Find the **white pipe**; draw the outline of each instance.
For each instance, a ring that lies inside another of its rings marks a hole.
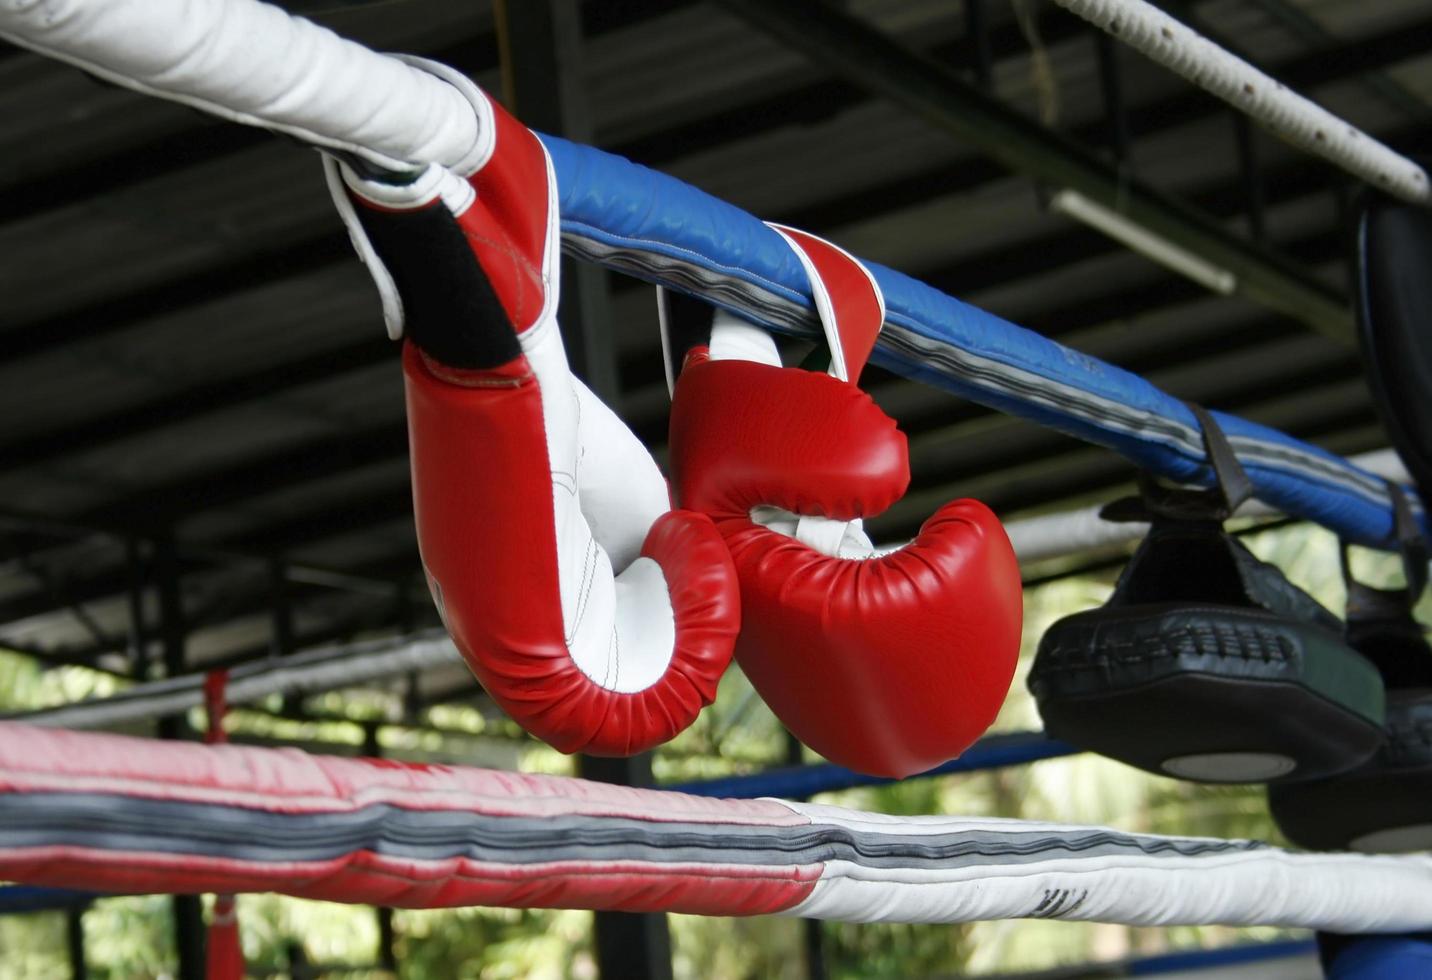
[[[1098,506],[1008,522],[1005,526],[1021,565],[1130,543],[1143,537],[1148,532],[1148,524],[1135,522],[1117,523],[1101,520]],[[1353,464],[1374,474],[1406,485],[1412,481],[1395,450],[1388,448],[1367,453],[1350,458]],[[1255,500],[1251,500],[1236,512],[1239,517],[1278,517],[1278,512]]]
[[[461,656],[443,631],[433,630],[411,636],[323,647],[271,660],[253,662],[232,670],[225,691],[229,704],[250,704],[272,694],[319,692],[377,681],[434,667],[462,663]],[[6,720],[23,721],[28,724],[75,729],[102,729],[179,713],[204,704],[203,677],[199,675],[184,676],[141,684],[110,697],[4,716]]]
[[[1119,39],[1156,62],[1240,110],[1292,145],[1325,159],[1375,187],[1415,204],[1432,203],[1428,175],[1420,166],[1282,84],[1144,0],[1055,0],[1058,4]]]
[[[1050,209],[1080,221],[1147,257],[1221,295],[1232,295],[1237,285],[1237,279],[1232,272],[1209,261],[1130,220],[1122,214],[1091,199],[1077,191],[1066,188],[1058,191],[1049,200]]]

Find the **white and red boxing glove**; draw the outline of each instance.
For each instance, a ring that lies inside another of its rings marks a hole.
[[[880,513],[904,494],[909,478],[906,441],[894,424],[855,383],[884,320],[883,300],[874,279],[856,260],[829,243],[793,229],[778,228],[806,267],[832,356],[830,375],[783,366],[769,334],[718,311],[708,347],[689,352],[674,386],[670,436],[673,480],[680,504],[712,515],[731,552],[741,584],[742,622],[736,657],[759,693],[795,736],[830,760],[867,774],[900,777],[927,769],[962,753],[994,720],[1011,682],[1021,641],[1021,578],[1010,542],[993,512],[975,500],[957,500],[937,510],[910,545],[881,554],[871,547],[860,520]]]
[[[489,140],[463,175],[432,165],[409,181],[369,178],[329,161],[330,188],[382,295],[390,332],[402,336],[415,514],[420,549],[433,597],[457,646],[490,696],[524,728],[564,752],[628,755],[661,744],[685,728],[714,697],[739,628],[739,590],[726,546],[706,515],[670,508],[667,486],[654,461],[627,427],[570,373],[556,319],[559,259],[557,196],[550,160],[540,141],[462,76],[428,66],[466,93]]]

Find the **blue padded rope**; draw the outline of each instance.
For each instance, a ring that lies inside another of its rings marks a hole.
[[[1185,404],[1138,376],[1078,352],[940,292],[894,270],[869,264],[886,297],[887,320],[871,360],[901,375],[1113,450],[1147,471],[1180,482],[1213,485],[1198,424]],[[820,333],[804,270],[780,236],[755,217],[678,180],[591,147],[543,135],[558,174],[565,250],[581,258],[704,298],[776,331],[815,337]],[[1393,507],[1382,480],[1341,457],[1267,427],[1223,413],[1214,413],[1253,483],[1257,498],[1286,513],[1322,524],[1346,539],[1374,547],[1395,548]],[[1414,490],[1408,490],[1424,526],[1428,521]]]

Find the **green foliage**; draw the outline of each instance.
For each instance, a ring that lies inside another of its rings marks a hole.
[[[565,910],[453,909],[395,912],[395,927],[401,938],[397,947],[403,980],[562,980],[596,977],[596,970],[591,937],[592,913]]]
[[[0,980],[70,980],[70,970],[66,952],[66,923],[64,913],[50,912],[0,917]]]
[[[126,683],[111,675],[78,667],[45,668],[36,659],[0,649],[0,712],[39,708],[68,703],[90,697],[109,695],[121,689]]]

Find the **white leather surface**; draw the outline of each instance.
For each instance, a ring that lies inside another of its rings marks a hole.
[[[553,483],[554,513],[563,619],[569,651],[581,672],[600,686],[625,694],[641,690],[660,679],[673,657],[674,621],[669,594],[659,568],[650,560],[635,561],[624,571],[620,590],[609,554],[597,540],[584,513],[577,477],[583,445],[579,438],[580,403],[577,386],[569,370],[555,316],[548,315],[519,339],[540,386]],[[601,453],[601,447],[589,446],[586,455]],[[608,532],[617,515],[609,511]]]
[[[670,493],[666,480],[648,450],[618,416],[574,375],[570,382],[576,395],[579,414],[579,456],[577,466],[577,484],[581,499],[581,509],[598,544],[606,550],[614,568],[621,572],[637,559],[648,530],[659,517],[670,509]]]
[[[582,507],[585,501],[579,476],[587,456],[588,484],[605,488],[593,495],[605,505],[597,522],[623,555],[631,554],[638,521],[651,514],[651,483],[646,484],[643,509],[620,515],[614,484],[619,465],[635,466],[635,455],[647,455],[628,429],[622,439],[616,429],[626,429],[613,414],[594,411],[594,399],[571,373],[555,317],[560,287],[559,236],[555,174],[548,158],[548,187],[551,210],[543,268],[547,283],[544,309],[535,325],[517,337],[539,383],[552,474],[560,591],[567,644],[576,666],[596,684],[619,693],[635,693],[662,679],[674,653],[674,614],[665,580],[654,561],[633,561],[621,574],[620,587],[611,556],[595,535]],[[608,448],[583,437],[610,439],[612,456],[604,462],[600,458]]]

